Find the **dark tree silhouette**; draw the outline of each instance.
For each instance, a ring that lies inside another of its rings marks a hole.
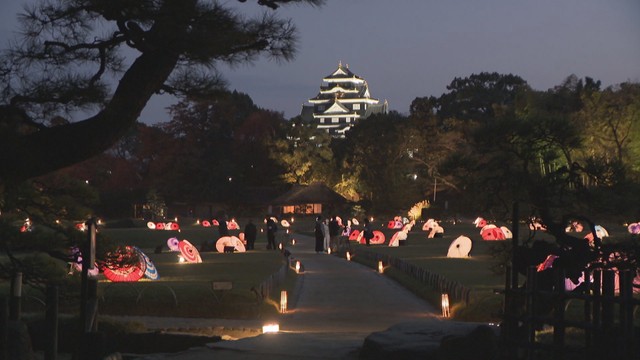
[[[111,147],[131,128],[153,93],[167,92],[177,96],[215,93],[225,85],[215,70],[216,64],[249,62],[264,54],[283,60],[292,59],[295,47],[295,28],[289,20],[283,20],[267,13],[259,19],[245,19],[228,5],[196,0],[167,0],[149,1],[103,0],[43,1],[26,8],[20,18],[23,37],[11,48],[3,52],[0,61],[0,186],[39,176],[92,157]],[[295,3],[321,4],[323,0],[259,0],[257,4],[273,9],[282,4]],[[76,121],[83,114],[93,114]]]

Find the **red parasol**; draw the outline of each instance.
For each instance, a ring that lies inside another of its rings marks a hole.
[[[358,241],[359,237],[361,232],[359,230],[355,229],[349,234],[349,240],[352,241]]]
[[[197,249],[187,240],[183,240],[179,242],[179,249],[183,258],[188,262],[193,263],[201,263],[202,260]]]
[[[385,240],[385,235],[381,231],[375,230],[373,231],[373,235],[374,235],[372,239],[370,239],[370,244],[384,244]]]
[[[140,257],[134,248],[128,246],[124,248],[123,252],[119,257],[117,262],[124,260],[125,257],[137,257],[139,261],[137,263],[124,265],[114,264],[106,264],[103,269],[103,273],[107,279],[113,282],[133,282],[137,281],[144,276],[146,268],[146,264],[144,260],[140,258]]]

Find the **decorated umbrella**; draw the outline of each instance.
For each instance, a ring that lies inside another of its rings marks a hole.
[[[353,218],[352,221],[353,225],[357,226],[359,225],[359,221],[355,218]]]
[[[597,236],[601,239],[609,236],[608,232],[605,228],[600,225],[595,225],[595,231]]]
[[[203,227],[211,227],[211,222],[210,222],[207,220],[203,220],[201,224],[202,224]]]
[[[155,230],[156,228],[156,224],[153,222],[148,222],[147,225],[148,228],[152,230]]]
[[[481,231],[481,235],[483,240],[504,240],[506,239],[505,235],[502,230],[494,225],[486,225]]]
[[[165,224],[161,222],[157,222],[159,223],[156,223],[155,229],[158,230],[164,230],[165,228]]]
[[[401,231],[405,232],[406,233],[410,232],[415,224],[415,221],[413,220],[404,224]]]
[[[442,236],[443,233],[444,235],[444,229],[437,221],[433,221],[428,235],[427,237],[429,238],[433,238]]]
[[[487,222],[484,218],[480,217],[479,217],[472,223],[477,226],[475,227],[481,228],[485,227],[487,224]]]
[[[385,235],[381,231],[375,230],[373,231],[373,235],[374,235],[372,239],[370,239],[370,244],[384,244],[385,242]]]
[[[226,247],[233,247],[234,251],[241,252],[245,252],[246,250],[244,245],[241,240],[237,237],[233,236],[223,236],[217,240],[216,245],[216,250],[221,253],[223,253]]]
[[[402,229],[403,225],[404,224],[400,221],[396,220],[392,220],[388,222],[387,227],[389,229]]]
[[[140,248],[136,247],[133,248],[138,252],[138,255],[144,260],[145,264],[145,269],[144,276],[152,280],[156,280],[159,279],[159,274],[154,264],[151,260]]]
[[[180,229],[179,224],[176,222],[171,222],[168,228],[168,229],[176,231]]]
[[[638,223],[632,223],[628,225],[628,232],[632,234],[640,234],[640,224]]]
[[[394,234],[390,240],[388,245],[391,247],[398,247],[400,243],[400,241],[403,241],[407,239],[407,233],[403,231],[399,231],[395,233]]]
[[[229,221],[227,221],[227,226],[228,230],[239,230],[239,225],[234,218]]]
[[[83,262],[83,258],[81,252],[78,247],[73,246],[71,250],[72,256],[76,259],[72,263],[74,269],[79,272],[82,272]],[[88,270],[88,275],[93,276],[97,276],[99,273],[99,269],[98,265],[94,262],[94,267],[89,269]]]
[[[131,257],[135,256],[138,260],[136,263],[121,265],[116,263],[112,264],[106,264],[103,269],[103,273],[107,279],[113,282],[133,282],[137,281],[144,276],[146,269],[146,264],[133,247],[127,246],[120,250],[121,253],[118,257],[118,262],[123,260],[127,257]]]
[[[472,248],[472,243],[471,239],[465,236],[460,236],[452,241],[448,250],[447,257],[454,258],[463,258],[468,257],[470,252]]]
[[[188,262],[193,263],[201,263],[202,261],[201,257],[197,249],[187,240],[183,240],[179,242],[179,249],[183,258]]]
[[[290,223],[285,219],[282,219],[280,222],[281,226],[285,228],[289,228],[290,227]]]
[[[180,251],[179,246],[180,241],[177,238],[173,237],[171,239],[170,237],[167,241],[168,248],[172,251]]]
[[[513,235],[510,229],[505,226],[501,226],[500,228],[502,231],[505,237],[505,239],[512,239],[513,237]]]
[[[219,226],[219,223],[217,219],[212,219],[211,224],[213,226]]]
[[[360,236],[361,238],[361,233],[364,233],[357,229],[354,229],[349,235],[349,240],[352,241],[359,241]]]

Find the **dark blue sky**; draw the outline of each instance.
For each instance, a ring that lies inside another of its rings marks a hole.
[[[252,65],[223,70],[231,88],[249,94],[258,106],[283,112],[287,118],[297,115],[303,103],[318,92],[322,77],[331,73],[340,61],[349,65],[351,70],[368,81],[372,96],[389,102],[390,108],[406,114],[412,100],[417,97],[441,95],[454,77],[464,77],[484,71],[519,75],[535,89],[545,90],[559,84],[569,75],[588,76],[600,80],[606,86],[628,81],[640,82],[640,0],[485,0],[481,1],[465,0],[327,0],[326,5],[319,8],[297,5],[284,7],[278,11],[282,16],[292,17],[299,30],[300,43],[295,61],[284,63],[262,60]],[[169,120],[164,109],[173,99],[157,97],[152,100],[142,115],[142,120],[151,123]],[[0,32],[7,34],[23,0],[2,0],[0,16]],[[256,5],[227,0],[229,4],[258,13]]]

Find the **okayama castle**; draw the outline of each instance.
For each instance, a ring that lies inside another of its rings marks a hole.
[[[340,62],[337,69],[330,75],[323,78],[319,93],[314,97],[308,100],[308,104],[303,104],[301,115],[303,121],[316,124],[317,128],[325,130],[332,136],[343,138],[346,132],[360,120],[368,117],[373,114],[381,113],[386,114],[388,110],[388,104],[386,100],[382,103],[377,99],[371,97],[368,86],[367,81],[351,72],[348,65],[344,66]]]

